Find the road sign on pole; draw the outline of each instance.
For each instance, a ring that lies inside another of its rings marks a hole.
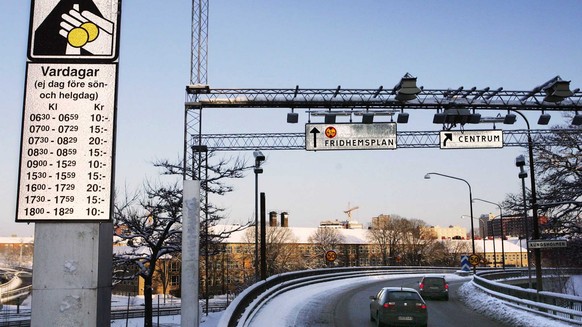
[[[528,243],[529,248],[538,248],[536,249],[548,248],[567,247],[567,241],[563,240],[529,240]]]
[[[340,150],[369,150],[396,149],[396,123],[353,124],[305,124],[305,145],[307,151]]]
[[[61,1],[55,0],[33,0],[29,39],[29,45],[28,58],[32,61],[48,61],[52,62],[78,60],[85,61],[89,60],[114,61],[118,56],[119,27],[121,0],[87,0],[79,1],[65,0]]]
[[[116,92],[117,64],[98,64],[28,63],[22,131],[17,213],[16,222],[43,221],[109,221],[112,198]]]
[[[481,260],[480,256],[476,254],[473,254],[469,256],[469,263],[473,266],[478,266],[481,261]]]
[[[503,148],[503,134],[501,130],[467,130],[463,131],[440,131],[440,149],[467,149],[490,148]]]
[[[464,271],[470,271],[469,255],[462,255],[461,258],[461,270]]]
[[[327,262],[334,262],[337,258],[337,253],[333,250],[328,250],[327,252],[326,250],[325,257]]]

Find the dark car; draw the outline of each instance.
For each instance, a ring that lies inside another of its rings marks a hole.
[[[370,296],[370,317],[372,321],[376,321],[378,327],[386,325],[395,326],[427,326],[428,316],[426,303],[417,291],[411,288],[395,287],[384,287],[374,296]]]
[[[425,276],[419,283],[419,292],[423,298],[436,298],[443,299],[449,301],[449,286],[444,276]]]

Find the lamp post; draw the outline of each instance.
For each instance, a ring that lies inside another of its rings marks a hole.
[[[259,259],[258,232],[259,224],[258,220],[259,214],[258,185],[258,175],[264,172],[261,166],[261,162],[265,161],[265,157],[261,151],[256,150],[252,153],[255,159],[255,165],[254,169],[255,177],[255,259],[254,263],[255,277],[255,282],[259,280]]]
[[[520,172],[518,176],[521,179],[522,185],[524,216],[525,232],[526,246],[528,258],[527,262],[528,268],[528,287],[532,289],[531,272],[530,250],[529,248],[529,225],[527,211],[526,191],[525,186],[525,178],[527,178],[527,173],[524,168],[525,163],[525,159],[523,155],[521,155],[516,158],[516,166],[520,168]],[[520,245],[521,248],[521,242]]]
[[[533,142],[531,137],[529,120],[528,122],[527,118],[522,113],[516,110],[512,109],[510,110],[520,115],[525,121],[527,126],[529,166],[530,170],[531,203],[532,208],[533,224],[533,230],[532,239],[539,239],[540,237],[538,215],[538,209],[536,192],[535,177],[534,165],[533,146]],[[533,251],[534,253],[534,259],[536,267],[536,288],[538,292],[543,290],[542,278],[541,261],[541,252],[539,248],[535,248]],[[528,256],[528,263],[529,261],[529,254]]]
[[[426,179],[430,179],[430,175],[435,175],[447,178],[458,180],[464,182],[468,186],[469,190],[469,194],[470,212],[471,218],[473,218],[473,202],[471,185],[464,179],[439,173],[433,172],[425,174],[424,178]],[[471,219],[471,230],[472,250],[472,254],[476,254],[475,253],[474,228],[473,219]],[[473,272],[476,273],[476,267],[474,264],[473,268]]]
[[[485,226],[483,222],[484,217],[472,217],[468,215],[462,215],[461,218],[463,218],[467,217],[467,218],[479,220],[480,224],[480,232],[483,242],[483,261],[486,265],[487,260],[486,255],[486,241],[484,236],[485,234]]]
[[[481,216],[478,218],[481,229],[481,235],[483,242],[483,252],[484,264],[487,265],[486,250],[486,221],[484,217],[482,216]]]
[[[501,239],[502,261],[502,269],[505,270],[505,261],[504,240],[504,230],[502,208],[498,203],[496,203],[486,200],[478,198],[474,198],[473,200],[475,201],[479,201],[497,206],[499,208],[500,216],[499,214],[500,219],[500,223],[501,229],[500,227]],[[493,229],[494,231],[494,226]]]

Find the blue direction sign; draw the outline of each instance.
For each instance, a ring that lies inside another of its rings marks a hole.
[[[462,255],[461,258],[461,270],[464,271],[470,271],[469,257],[468,255]]]

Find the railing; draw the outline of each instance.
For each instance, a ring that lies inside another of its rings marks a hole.
[[[26,298],[30,293],[32,289],[31,285],[20,287],[23,283],[21,276],[22,274],[25,279],[28,274],[29,276],[31,272],[15,271],[14,272],[4,273],[8,276],[11,276],[10,280],[4,284],[0,284],[0,304],[6,304],[12,301]]]
[[[473,279],[473,283],[479,288],[492,296],[499,298],[508,304],[522,310],[526,310],[538,314],[567,322],[573,324],[582,325],[582,297],[552,292],[538,292],[534,289],[524,288],[507,284],[500,281],[520,279],[525,280],[527,274],[527,270],[510,270],[506,271],[493,271],[479,272]],[[554,276],[558,276],[562,277],[581,273],[580,269],[543,269],[544,279]]]
[[[251,320],[253,316],[263,304],[270,298],[282,292],[295,288],[336,279],[341,279],[383,274],[402,274],[419,273],[419,271],[433,273],[452,273],[458,270],[458,268],[420,267],[351,267],[349,268],[337,268],[312,270],[293,272],[272,276],[265,280],[254,284],[238,295],[225,311],[222,316],[217,326],[220,327],[232,327],[237,326],[240,322],[244,325]]]

